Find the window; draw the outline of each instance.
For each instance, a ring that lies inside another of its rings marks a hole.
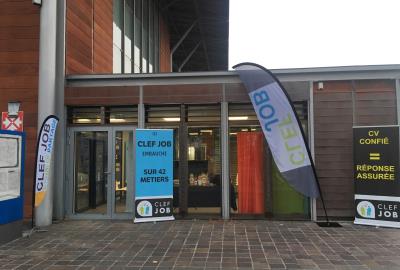
[[[125,0],[127,1],[114,0],[113,5],[113,66],[113,73],[151,73],[159,71],[159,29],[158,25],[159,21],[158,2],[151,0]]]

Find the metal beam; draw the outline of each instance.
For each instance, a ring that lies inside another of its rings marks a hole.
[[[309,81],[309,97],[308,116],[309,122],[308,126],[309,140],[310,150],[312,158],[314,160],[314,164],[316,162],[315,157],[315,142],[314,125],[315,127],[314,118],[314,96],[313,85],[313,81]],[[317,202],[315,198],[311,198],[313,199],[310,199],[311,220],[316,222],[318,217],[317,212]]]
[[[221,161],[222,166],[221,171],[222,169],[221,175],[222,174],[221,180],[222,192],[222,203],[221,201],[222,209],[222,218],[226,220],[230,218],[230,188],[231,182],[230,184],[229,161],[229,138],[228,107],[228,103],[224,100],[221,104],[221,151],[222,163]],[[225,85],[222,86],[225,88]]]
[[[198,22],[197,18],[193,23],[186,31],[183,35],[178,41],[172,49],[170,55],[171,72],[172,71],[173,64],[173,56],[176,51],[181,44],[192,30],[196,25]]]
[[[200,23],[199,22],[199,26],[200,36],[203,44],[203,48],[207,65],[208,70],[211,70],[209,60],[207,46],[204,39],[204,35],[203,30]],[[193,0],[193,1],[195,8],[196,15],[199,20],[200,20],[200,14],[198,6],[198,4],[197,0]]]
[[[184,60],[180,66],[179,65],[178,72],[181,72],[181,70],[184,66],[190,59],[200,45],[201,45],[202,41],[200,41],[193,49]]]

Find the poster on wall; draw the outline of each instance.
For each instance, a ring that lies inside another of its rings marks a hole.
[[[399,126],[375,126],[371,127],[353,127],[354,149],[354,169],[355,191],[355,224],[393,227],[400,228],[400,195],[399,162]]]
[[[174,220],[173,213],[173,130],[159,129],[136,129],[135,132],[135,198],[135,214],[134,223],[140,222],[159,221]]]

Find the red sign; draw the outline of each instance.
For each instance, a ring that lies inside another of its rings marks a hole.
[[[19,111],[17,116],[16,117],[8,115],[8,112],[2,112],[1,127],[2,130],[17,131],[23,131],[23,111]]]

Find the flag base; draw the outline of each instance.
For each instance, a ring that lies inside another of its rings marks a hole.
[[[316,224],[320,227],[343,227],[337,222],[328,222],[324,221],[326,222],[316,222]]]

